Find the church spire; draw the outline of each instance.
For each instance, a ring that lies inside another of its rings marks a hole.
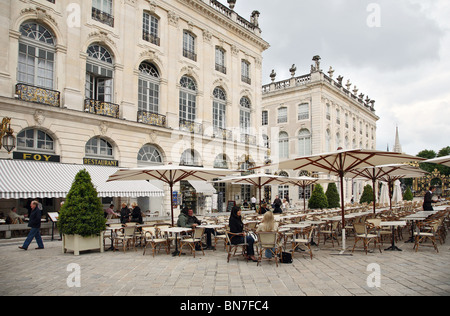
[[[398,153],[402,153],[402,149],[399,138],[399,134],[398,125],[396,128],[396,134],[395,143],[393,151]]]

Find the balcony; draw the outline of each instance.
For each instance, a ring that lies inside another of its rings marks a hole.
[[[196,54],[193,52],[189,50],[185,49],[183,49],[183,56],[196,62],[197,60],[197,54]]]
[[[215,66],[215,70],[224,74],[227,74],[227,68],[224,66],[220,64],[216,63]]]
[[[20,83],[15,86],[15,93],[18,99],[24,101],[47,105],[49,106],[60,107],[60,92],[58,91],[42,88],[25,84]]]
[[[161,127],[166,127],[166,116],[146,111],[138,111],[137,116],[137,121],[144,124]]]
[[[251,78],[250,78],[247,76],[241,76],[241,78],[242,82],[246,83],[250,85],[251,85]]]
[[[251,135],[247,134],[241,134],[240,137],[240,142],[249,145],[256,145],[256,136]]]
[[[158,46],[160,46],[160,38],[155,35],[148,32],[147,31],[143,31],[143,40],[144,40]]]
[[[233,137],[232,131],[231,130],[223,129],[219,127],[214,127],[214,132],[213,137],[229,141],[232,141]]]
[[[114,27],[114,17],[111,15],[107,13],[93,7],[92,8],[92,19],[98,21],[111,27]]]
[[[179,127],[180,131],[182,131],[189,132],[189,133],[202,135],[203,133],[203,125],[195,122],[182,119],[180,119],[179,122]]]
[[[88,113],[100,115],[115,118],[119,118],[119,111],[120,107],[119,105],[108,102],[101,101],[90,99],[85,99],[85,104],[84,111]]]

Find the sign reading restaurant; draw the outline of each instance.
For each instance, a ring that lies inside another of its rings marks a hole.
[[[119,165],[119,161],[115,160],[107,160],[91,158],[83,158],[83,164],[86,165],[108,166],[114,167],[118,167]]]
[[[13,159],[18,160],[30,160],[34,161],[53,162],[60,162],[60,156],[48,154],[36,153],[15,152],[13,152]]]

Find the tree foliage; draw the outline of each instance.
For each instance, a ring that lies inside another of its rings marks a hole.
[[[411,190],[410,187],[408,187],[403,196],[403,200],[408,201],[413,201],[413,197],[414,198]]]
[[[320,184],[316,184],[314,189],[308,202],[308,208],[311,209],[321,209],[328,208],[328,201],[323,189],[323,188]]]
[[[337,187],[335,183],[330,183],[328,186],[326,193],[326,195],[328,203],[328,208],[335,208],[340,206],[340,197],[338,192]]]
[[[360,199],[360,203],[369,203],[373,202],[373,190],[372,186],[368,184],[368,185],[365,186],[361,197]]]
[[[102,207],[102,205],[98,197],[97,192],[92,183],[89,173],[84,169],[77,174],[70,190],[59,214],[58,227],[62,234],[71,235],[79,235],[86,237],[98,235],[106,229],[106,221]]]

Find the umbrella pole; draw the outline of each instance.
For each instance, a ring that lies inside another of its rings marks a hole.
[[[341,187],[340,185],[341,197],[341,203],[342,221],[342,247],[343,247],[342,251],[345,251],[346,247],[345,240],[346,242],[345,229],[345,214],[344,195],[344,177],[343,173],[340,173],[340,179]]]
[[[376,182],[375,178],[372,179],[373,187],[373,212],[375,216],[376,213],[376,195],[375,190]]]
[[[171,208],[171,218],[172,226],[174,226],[174,222],[173,205],[173,185],[172,183],[168,184],[170,185],[170,192]]]
[[[306,191],[306,186],[302,186],[303,190],[303,192],[304,198],[303,196],[304,204],[304,210],[306,214],[306,194],[305,189]]]

